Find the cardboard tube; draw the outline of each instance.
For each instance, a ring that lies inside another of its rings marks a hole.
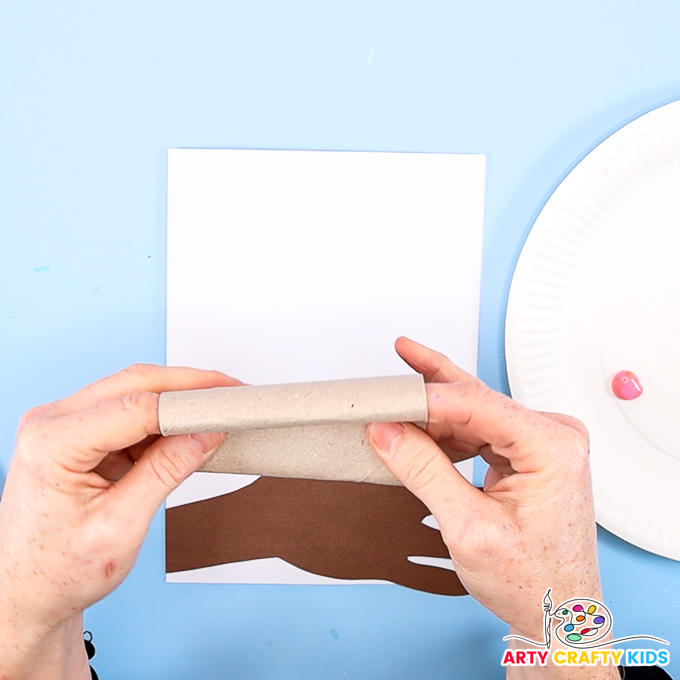
[[[382,463],[366,440],[365,425],[371,422],[412,422],[423,424],[427,422],[427,404],[423,378],[419,375],[266,386],[243,386],[162,393],[159,400],[159,423],[163,435],[219,431],[228,432],[225,441],[204,467],[203,471],[255,474],[268,476],[399,484]]]

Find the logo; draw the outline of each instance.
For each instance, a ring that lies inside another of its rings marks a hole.
[[[613,626],[613,617],[609,609],[601,602],[588,598],[573,598],[554,607],[548,588],[543,600],[543,622],[544,642],[535,641],[519,635],[507,635],[504,640],[519,640],[544,650],[528,649],[506,649],[501,665],[505,666],[546,665],[550,655],[555,665],[579,666],[610,665],[667,665],[671,659],[668,650],[641,649],[627,650],[602,649],[624,641],[647,640],[668,645],[668,641],[654,636],[646,635],[628,636],[612,640],[606,639]],[[555,638],[564,646],[550,652]]]

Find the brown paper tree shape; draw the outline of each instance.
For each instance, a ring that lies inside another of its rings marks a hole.
[[[299,568],[320,575],[341,579],[380,579],[423,591],[445,595],[467,594],[454,571],[412,563],[408,556],[450,557],[439,532],[421,523],[430,511],[404,487],[346,482],[260,477],[252,484],[235,492],[171,508],[166,511],[166,571],[173,572],[270,557],[278,557]]]

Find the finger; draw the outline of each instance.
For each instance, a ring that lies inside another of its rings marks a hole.
[[[374,449],[391,472],[400,482],[425,504],[436,518],[446,516],[453,503],[457,509],[456,522],[466,523],[482,502],[486,502],[483,495],[462,477],[445,454],[429,436],[417,427],[410,424],[392,423],[372,423],[367,430],[369,440]]]
[[[138,521],[138,515],[149,521],[171,491],[206,462],[225,437],[224,433],[208,433],[202,434],[162,437],[150,445],[132,469],[109,490],[112,501],[112,507],[117,507],[121,513],[128,516],[134,521]]]
[[[140,458],[149,446],[162,435],[150,435],[150,436],[138,443],[131,446],[127,447],[126,451],[131,459],[135,462]]]
[[[158,395],[151,392],[137,392],[113,400],[102,402],[87,410],[70,413],[45,421],[49,435],[49,445],[55,459],[67,469],[76,472],[86,472],[95,469],[110,452],[122,450],[144,440],[149,435],[159,434],[158,413]]]
[[[108,454],[96,467],[93,471],[105,480],[113,482],[121,478],[134,466],[135,462],[129,454],[129,449],[123,450]]]
[[[217,371],[211,371],[182,367],[166,367],[150,364],[136,364],[105,378],[99,380],[87,386],[70,396],[42,407],[45,416],[55,416],[84,409],[105,401],[118,398],[130,393],[143,392],[157,392],[209,388],[213,387],[241,385],[241,382]]]
[[[150,435],[141,441],[122,450],[109,453],[93,471],[105,479],[111,481],[115,481],[121,478],[139,459],[150,445],[162,435]]]
[[[475,378],[457,366],[444,355],[428,348],[421,344],[402,336],[398,338],[395,344],[396,351],[403,360],[416,371],[424,376],[427,382],[454,382],[460,380],[474,380]]]
[[[573,429],[582,435],[586,440],[589,436],[588,431],[585,425],[579,420],[570,416],[562,414],[549,412],[538,412],[543,416],[561,424],[565,426]]]
[[[515,473],[516,471],[512,467],[510,461],[505,457],[498,454],[494,453],[490,446],[487,446],[480,448],[480,455],[485,462],[502,476],[507,476]]]
[[[431,434],[428,429],[426,430],[431,437],[436,441],[439,446],[447,455],[453,463],[461,462],[475,457],[480,454],[481,448],[477,446],[451,438],[438,439]]]
[[[504,475],[497,469],[493,467],[489,467],[486,473],[484,481],[484,490],[485,492],[493,488],[495,484],[496,484],[504,478]]]
[[[564,464],[572,457],[587,454],[587,440],[579,431],[524,407],[504,395],[492,390],[479,381],[450,384],[435,384],[427,385],[429,417],[431,423],[450,426],[452,437],[470,442],[480,441],[488,445],[493,453],[508,459],[513,470],[519,472],[537,471],[555,463]]]
[[[445,450],[450,450],[468,457],[479,454],[484,447],[488,446],[488,442],[470,430],[466,421],[458,422],[447,420],[441,421],[433,419],[428,412],[428,422],[424,430]],[[429,393],[429,387],[426,385],[426,393]],[[469,383],[474,385],[478,381],[473,381]]]

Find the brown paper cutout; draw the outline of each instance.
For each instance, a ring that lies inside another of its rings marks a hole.
[[[233,493],[166,509],[166,572],[175,572],[227,563],[270,557],[279,557],[303,570],[339,579],[381,579],[426,592],[448,595],[467,594],[454,571],[441,568],[414,564],[406,559],[411,556],[450,557],[439,532],[422,524],[422,519],[429,514],[427,507],[403,487],[341,482],[260,477],[252,484]]]

